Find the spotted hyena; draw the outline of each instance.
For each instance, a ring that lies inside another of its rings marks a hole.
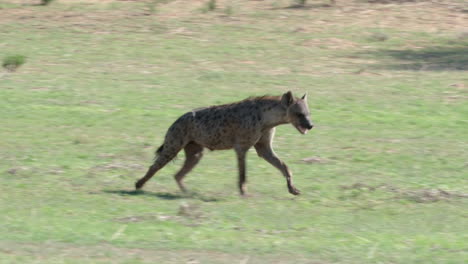
[[[246,191],[246,166],[245,161],[247,152],[253,145],[258,155],[280,170],[286,179],[289,192],[297,196],[300,192],[293,185],[291,172],[283,161],[278,158],[272,148],[272,143],[276,126],[283,124],[291,123],[301,134],[306,134],[313,126],[308,108],[306,94],[301,98],[294,97],[290,91],[280,96],[265,96],[248,98],[242,101],[229,104],[213,106],[199,109],[184,114],[175,121],[168,130],[164,142],[156,151],[156,158],[144,177],[136,182],[136,189],[140,189],[153,175],[175,157],[180,150],[184,149],[186,157],[183,167],[173,176],[182,191],[186,191],[183,180],[187,173],[191,171],[202,157],[204,148],[216,150],[234,149],[237,155],[239,174],[239,190],[243,196]]]

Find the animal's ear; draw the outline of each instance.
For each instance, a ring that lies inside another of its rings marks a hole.
[[[292,91],[289,91],[284,94],[283,94],[281,99],[281,103],[287,107],[289,107],[293,102],[294,101],[293,96],[291,92]]]
[[[301,99],[305,101],[307,101],[307,93],[305,93]]]

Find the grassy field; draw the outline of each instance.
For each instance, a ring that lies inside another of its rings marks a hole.
[[[204,1],[56,1],[47,6],[36,5],[39,1],[0,0],[0,59],[16,55],[25,55],[25,63],[14,71],[0,70],[0,263],[396,263],[468,263],[468,102],[468,5],[458,0],[419,1],[396,4],[381,4],[362,1],[338,0],[336,6],[329,6],[327,1],[311,1],[303,8],[292,7],[292,1],[218,1],[217,9],[208,12]],[[248,198],[240,198],[237,191],[237,166],[234,151],[207,152],[200,164],[186,179],[190,194],[180,194],[172,176],[182,165],[183,154],[157,174],[141,192],[133,192],[134,181],[144,174],[171,123],[180,115],[194,108],[240,100],[252,95],[279,94],[291,89],[298,96],[307,91],[315,129],[303,137],[290,124],[277,128],[274,148],[294,173],[294,181],[303,194],[295,198],[289,194],[281,174],[251,151],[248,156]]]

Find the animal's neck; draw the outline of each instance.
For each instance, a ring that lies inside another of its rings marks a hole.
[[[261,106],[263,119],[262,121],[264,126],[268,128],[270,128],[283,124],[289,123],[288,119],[287,118],[287,113],[286,109],[281,103],[279,99],[277,100],[270,100],[267,102],[263,103],[262,108]]]

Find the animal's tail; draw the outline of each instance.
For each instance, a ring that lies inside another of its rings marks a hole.
[[[155,159],[154,157],[155,161],[159,155],[160,155],[164,148],[164,144],[162,144],[155,152]]]

